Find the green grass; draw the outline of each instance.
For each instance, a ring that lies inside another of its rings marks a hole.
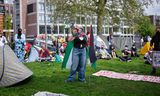
[[[89,66],[87,66],[86,73],[86,79],[87,83],[83,83],[76,81],[72,83],[65,83],[64,80],[66,80],[69,74],[69,70],[61,70],[61,63],[41,63],[37,62],[33,63],[29,63],[25,64],[28,68],[32,70],[34,74],[33,75],[29,80],[24,81],[24,82],[14,86],[5,88],[0,88],[0,96],[30,96],[40,91],[47,91],[57,93],[61,93],[66,94],[72,96],[160,96],[160,84],[145,82],[139,81],[135,81],[121,80],[102,77],[98,77],[92,76],[92,73],[96,72],[100,70],[109,70],[118,72],[127,73],[131,71],[137,71],[139,75],[140,74],[144,74],[148,76],[151,71],[151,65],[145,65],[143,59],[137,58],[136,58],[131,62],[122,62],[116,59],[108,60],[109,61],[101,60],[97,61],[97,68],[96,70],[94,69]],[[156,74],[154,75],[160,76],[160,70],[158,69]]]

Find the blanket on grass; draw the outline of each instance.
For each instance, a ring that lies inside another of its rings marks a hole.
[[[123,73],[119,73],[111,71],[108,71],[102,70],[98,72],[97,72],[91,75],[98,76],[102,76],[110,78],[121,79],[129,80],[138,81],[144,81],[156,83],[160,83],[160,77],[156,76],[141,75],[133,74]]]

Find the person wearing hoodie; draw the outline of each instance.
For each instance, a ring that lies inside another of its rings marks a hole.
[[[157,27],[156,29],[156,33],[152,38],[150,45],[150,46],[154,45],[153,51],[160,51],[160,27]],[[156,67],[152,67],[152,71],[151,74],[155,74],[156,72]]]

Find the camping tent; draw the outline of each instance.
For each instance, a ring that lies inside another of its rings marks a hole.
[[[19,61],[17,57],[12,50],[8,45],[7,45],[0,47],[0,87],[4,87],[13,85],[18,83],[28,78],[29,77],[33,74],[32,71],[31,71],[20,62]]]
[[[30,53],[28,58],[28,62],[34,62],[39,60],[39,54],[38,49],[35,48],[37,47],[32,46],[30,50]]]
[[[95,41],[94,39],[95,42],[94,42],[97,47],[101,47],[104,46],[104,48],[107,48],[107,46],[103,40],[98,36],[94,36]]]

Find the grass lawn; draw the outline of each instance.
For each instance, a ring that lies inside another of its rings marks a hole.
[[[151,71],[151,65],[145,65],[143,59],[137,58],[136,58],[131,62],[122,62],[116,59],[108,60],[109,61],[102,60],[98,60],[97,63],[97,69],[94,69],[89,66],[87,66],[86,73],[86,79],[87,83],[83,83],[76,81],[72,83],[65,83],[64,80],[66,80],[69,74],[69,70],[61,70],[61,63],[40,63],[38,62],[34,63],[30,63],[24,64],[34,72],[33,76],[29,79],[15,86],[10,87],[6,88],[0,88],[0,96],[30,96],[40,91],[47,91],[57,93],[61,93],[72,96],[160,96],[160,84],[146,82],[134,81],[123,80],[113,79],[102,77],[95,77],[91,75],[91,74],[96,72],[100,70],[109,70],[118,72],[127,73],[131,71],[138,71],[138,74],[142,74],[149,75]],[[160,76],[160,69],[158,69],[156,74],[154,75]]]

